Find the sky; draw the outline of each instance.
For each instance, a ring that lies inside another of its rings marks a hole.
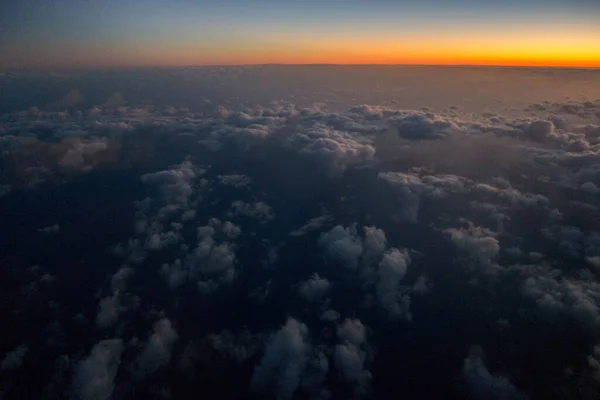
[[[600,3],[596,0],[456,0],[452,1],[432,0],[411,1],[403,0],[317,0],[294,1],[257,0],[251,2],[240,0],[207,1],[177,0],[108,0],[100,2],[88,0],[4,0],[0,6],[0,68],[174,66],[260,64],[420,64],[600,67]]]

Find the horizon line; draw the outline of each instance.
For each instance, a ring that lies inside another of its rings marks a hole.
[[[342,67],[431,67],[458,68],[491,68],[514,69],[518,68],[531,69],[562,69],[585,70],[600,70],[600,65],[596,66],[551,65],[523,64],[462,64],[394,63],[246,63],[242,64],[205,64],[183,65],[117,65],[95,66],[33,66],[11,67],[0,67],[0,73],[27,71],[36,71],[45,72],[71,70],[98,70],[143,69],[201,68],[246,67],[267,67],[271,66],[292,67],[309,67],[313,66]]]

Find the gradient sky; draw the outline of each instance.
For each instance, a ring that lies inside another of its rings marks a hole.
[[[567,66],[600,67],[600,0],[319,0],[214,0],[1,0],[0,5],[0,67],[80,67],[202,65],[282,63],[390,64],[466,64]]]

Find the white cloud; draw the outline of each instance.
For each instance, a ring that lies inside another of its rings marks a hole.
[[[302,297],[309,301],[317,300],[321,298],[328,293],[330,287],[330,283],[327,279],[319,277],[319,274],[314,274],[311,278],[301,284],[299,288],[299,292]]]
[[[421,140],[425,139],[432,140],[445,138],[448,134],[461,131],[464,129],[458,125],[450,118],[438,115],[434,113],[414,111],[401,116],[391,117],[391,123],[396,129],[400,137],[410,140]]]
[[[451,228],[443,231],[449,235],[451,240],[459,250],[478,263],[482,272],[494,274],[498,271],[499,266],[495,263],[495,259],[500,250],[499,242],[493,235],[493,233],[483,228],[472,225],[466,228]]]
[[[141,379],[156,372],[160,368],[169,364],[171,359],[171,355],[172,347],[179,338],[177,333],[174,329],[169,319],[163,318],[154,324],[153,332],[150,336],[141,353],[135,362],[134,371],[134,375],[137,379]]]
[[[410,258],[407,252],[392,248],[385,253],[378,266],[378,280],[376,286],[376,292],[378,303],[387,313],[390,318],[398,318],[402,316],[411,321],[410,308],[410,298],[406,295],[401,295],[399,289],[399,285],[405,275],[410,262]]]
[[[331,220],[331,216],[325,215],[324,216],[316,217],[309,220],[306,224],[294,231],[290,232],[289,236],[302,236],[312,231],[319,229]]]
[[[85,157],[89,156],[108,149],[108,145],[106,141],[102,140],[103,141],[89,142],[78,142],[74,144],[74,146],[65,153],[58,163],[61,166],[75,169],[85,167],[86,161]]]
[[[327,256],[331,261],[339,263],[349,269],[356,269],[358,266],[358,261],[363,249],[362,243],[357,234],[356,227],[352,226],[345,229],[342,225],[338,225],[329,231],[321,234],[318,240],[319,245],[323,248]]]
[[[342,324],[338,328],[337,335],[340,340],[345,341],[358,346],[364,344],[366,341],[366,329],[360,320],[351,318],[349,319],[345,319]]]
[[[193,191],[192,182],[198,175],[190,161],[186,161],[181,164],[176,166],[171,169],[146,174],[141,177],[143,183],[157,187],[163,201],[168,204],[186,205]]]
[[[583,325],[588,331],[596,335],[600,335],[600,282],[580,279],[571,279],[564,277],[557,277],[553,271],[539,270],[536,275],[527,278],[523,286],[523,294],[528,298],[534,301],[542,316],[551,321],[557,321],[566,318],[573,318]]]
[[[22,345],[6,353],[4,357],[0,363],[0,371],[11,371],[18,370],[22,366],[24,357],[28,354],[28,347],[23,345]]]
[[[251,183],[251,179],[247,176],[242,174],[233,174],[229,175],[218,175],[217,178],[222,185],[231,186],[237,188],[243,187],[248,185]]]
[[[300,154],[308,156],[323,164],[323,166],[330,174],[335,175],[344,171],[347,167],[358,164],[362,164],[373,157],[375,153],[375,148],[370,144],[366,142],[365,138],[355,134],[338,130],[322,125],[316,125],[302,132],[298,132],[288,139],[289,146],[297,148]]]
[[[300,383],[302,375],[306,366],[310,346],[308,342],[308,329],[304,324],[290,317],[282,328],[270,338],[266,346],[265,352],[259,364],[254,371],[252,382],[254,387],[265,389],[274,389],[279,399],[291,399]]]
[[[96,318],[96,325],[100,328],[105,328],[109,327],[113,325],[117,322],[119,314],[123,311],[123,307],[121,306],[120,295],[119,290],[112,295],[108,297],[103,298],[99,303],[98,309],[99,308]]]
[[[49,235],[58,233],[60,230],[60,226],[57,224],[55,224],[53,225],[38,229],[38,233],[39,232],[43,234],[47,234]]]
[[[476,400],[490,400],[494,399],[503,400],[525,400],[527,397],[518,390],[507,378],[500,375],[494,375],[488,370],[483,361],[483,356],[481,348],[474,347],[471,351],[468,357],[464,360],[462,374],[468,385],[472,394]]]
[[[366,359],[366,351],[363,349],[366,344],[366,329],[362,323],[356,319],[347,319],[338,327],[337,335],[341,342],[335,346],[334,355],[335,366],[345,381],[350,383],[355,387],[356,395],[360,397],[364,396],[369,392],[372,375],[364,366]]]
[[[247,203],[240,201],[234,201],[231,205],[232,210],[234,215],[241,215],[257,219],[263,222],[267,222],[273,219],[274,215],[271,207],[267,204],[261,201],[251,203]]]
[[[123,344],[121,339],[110,339],[101,341],[92,348],[90,355],[76,366],[72,386],[76,398],[83,400],[107,400],[111,399],[114,388],[114,382],[121,360],[121,353],[123,349]]]
[[[362,262],[366,265],[370,265],[373,263],[378,261],[382,256],[387,246],[387,239],[384,231],[375,227],[364,227],[364,236],[363,245]]]
[[[246,331],[237,334],[227,331],[225,331],[218,334],[209,334],[206,338],[212,347],[216,350],[238,363],[241,363],[247,360],[257,352],[258,348],[258,342],[259,336],[253,335]]]

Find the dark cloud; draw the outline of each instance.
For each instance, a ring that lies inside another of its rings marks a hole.
[[[332,262],[337,263],[349,269],[356,269],[358,266],[358,260],[363,250],[362,243],[357,233],[356,226],[352,226],[345,228],[340,225],[333,227],[330,231],[321,234],[318,240],[319,244],[324,250],[326,255]]]
[[[271,388],[276,393],[278,398],[285,399],[292,398],[301,381],[302,376],[307,364],[310,347],[308,340],[308,328],[301,322],[291,318],[286,323],[277,333],[273,334],[267,343],[265,351],[259,365],[255,368],[252,380],[253,386],[266,389]]]
[[[364,349],[366,342],[366,329],[362,323],[356,319],[347,319],[338,327],[337,334],[341,344],[336,345],[334,355],[335,365],[344,380],[354,385],[357,396],[362,397],[367,395],[370,389],[370,382],[372,378],[371,372],[364,368],[364,364],[366,359],[366,353]]]
[[[19,369],[23,365],[23,360],[27,354],[29,350],[27,346],[22,345],[6,353],[4,357],[0,363],[0,371],[11,371]]]
[[[462,372],[464,379],[465,379],[474,398],[478,400],[524,400],[528,398],[518,390],[506,377],[490,373],[483,360],[483,352],[481,348],[477,347],[473,347],[470,352],[469,356],[464,360]]]
[[[238,188],[246,186],[250,184],[252,180],[248,176],[237,174],[233,174],[229,175],[221,175],[217,176],[218,180],[222,185],[231,186]]]
[[[163,318],[155,323],[152,333],[135,362],[134,367],[133,374],[137,379],[141,379],[156,372],[160,368],[169,364],[171,360],[171,355],[172,347],[179,338],[178,334],[174,329],[169,319]]]
[[[115,385],[115,378],[121,362],[121,353],[123,350],[123,344],[121,339],[109,339],[98,342],[92,349],[89,356],[77,364],[74,374],[72,386],[73,392],[76,398],[84,400],[106,400],[111,399]]]
[[[300,295],[309,301],[314,301],[319,299],[326,295],[330,288],[330,283],[327,279],[321,278],[318,274],[314,274],[311,278],[303,282],[300,286],[298,290]]]
[[[319,229],[325,225],[325,224],[331,220],[331,216],[323,215],[325,216],[315,217],[309,220],[306,224],[299,228],[289,233],[290,236],[302,236],[312,231]]]

